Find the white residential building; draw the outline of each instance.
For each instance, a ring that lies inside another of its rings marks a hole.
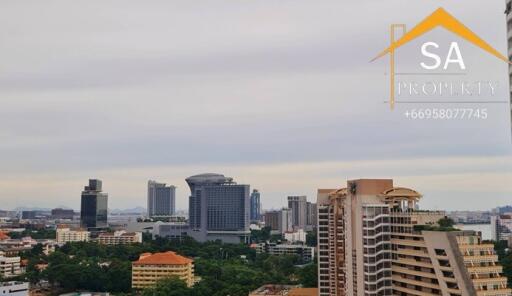
[[[142,233],[140,232],[131,232],[121,231],[117,231],[113,233],[102,233],[98,236],[97,241],[97,242],[101,244],[112,245],[127,244],[138,243],[142,243]]]
[[[298,230],[291,232],[285,232],[284,234],[284,238],[286,241],[294,243],[295,242],[306,242],[306,232],[302,229],[298,229]]]
[[[85,230],[72,230],[69,228],[58,228],[56,232],[56,239],[58,244],[64,244],[70,242],[89,241],[90,237],[90,232]]]
[[[0,276],[3,278],[7,278],[15,276],[22,274],[21,265],[20,267],[21,258],[19,257],[8,257],[0,256]]]
[[[279,244],[271,242],[267,242],[263,243],[255,244],[252,246],[256,251],[258,253],[266,253],[272,255],[278,256],[283,255],[298,255],[303,263],[310,262],[314,259],[315,253],[315,248],[300,244]]]
[[[0,295],[13,296],[28,296],[29,294],[29,283],[27,282],[21,282],[12,281],[8,282],[4,282],[0,283]]]

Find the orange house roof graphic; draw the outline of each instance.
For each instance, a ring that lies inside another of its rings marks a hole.
[[[412,29],[404,34],[401,38],[391,44],[391,46],[383,51],[376,57],[371,61],[373,61],[387,54],[392,52],[403,45],[440,26],[471,43],[487,52],[504,61],[509,63],[509,59],[501,54],[487,43],[454,17],[442,8],[438,8],[436,11],[422,21]]]

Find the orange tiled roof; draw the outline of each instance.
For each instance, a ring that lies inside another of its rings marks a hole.
[[[167,251],[169,252],[157,253],[153,254],[149,253],[145,253],[141,254],[138,261],[133,262],[133,264],[138,265],[144,264],[155,265],[183,265],[188,264],[193,262],[193,260],[179,255],[171,251]]]
[[[9,239],[11,238],[6,234],[4,232],[0,232],[0,240],[4,240]]]
[[[318,295],[318,288],[294,288],[290,290],[289,296],[314,296]]]

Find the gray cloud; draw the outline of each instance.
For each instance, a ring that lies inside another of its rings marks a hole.
[[[130,192],[144,184],[159,167],[184,168],[179,180],[177,171],[160,177],[180,182],[189,174],[210,170],[219,171],[245,165],[249,167],[301,163],[335,163],[375,161],[388,163],[390,177],[416,176],[414,182],[420,182],[421,171],[391,166],[394,161],[417,160],[422,158],[446,160],[458,158],[507,157],[511,155],[508,105],[487,106],[491,117],[485,121],[413,121],[402,118],[403,105],[392,113],[383,102],[386,98],[386,60],[369,63],[371,57],[388,45],[388,25],[394,22],[415,23],[439,6],[445,7],[504,53],[506,44],[503,1],[441,1],[258,1],[153,1],[149,3],[134,1],[46,1],[5,1],[0,12],[0,38],[3,42],[0,77],[0,176],[27,176],[67,187],[68,193],[56,195],[63,200],[69,194],[75,200],[85,178],[113,171],[105,181],[116,195],[130,198],[132,204],[144,204],[143,198]],[[315,166],[315,173],[322,176],[301,189],[310,193],[329,180],[377,175],[372,167],[352,173]],[[273,200],[291,190],[293,175],[279,174],[279,180],[261,182],[262,175],[244,171],[243,179],[250,184],[263,183]],[[468,59],[480,73],[486,72],[506,85],[506,65],[483,57],[480,52],[467,49]],[[429,168],[429,176],[463,175],[469,165],[447,168],[438,160],[436,168]],[[39,181],[16,197],[27,202],[45,203],[32,196],[41,196],[45,182]],[[467,188],[443,190],[435,188],[437,180],[429,179],[432,188],[422,187],[441,196],[467,196]],[[485,168],[497,176],[507,176],[508,172],[497,162]],[[511,188],[488,192],[501,201]],[[1,185],[11,189],[20,183],[10,178]],[[56,187],[52,187],[45,199],[60,204],[52,195]],[[479,176],[476,169],[467,179],[469,185]],[[127,179],[120,176],[126,168],[133,177]],[[8,200],[12,194],[2,194],[0,199]],[[403,59],[403,65],[411,65],[414,61]],[[408,167],[414,167],[414,161],[406,161]],[[447,200],[447,207],[456,205]]]

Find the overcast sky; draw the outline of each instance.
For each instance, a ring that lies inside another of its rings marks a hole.
[[[403,115],[404,105],[392,112],[383,102],[387,97],[386,58],[369,64],[370,59],[389,45],[389,24],[404,23],[410,28],[440,6],[444,7],[500,52],[507,53],[504,0],[473,1],[391,0],[313,1],[309,0],[249,1],[128,1],[124,0],[42,1],[4,0],[0,7],[0,207],[6,209],[23,206],[79,208],[81,191],[89,178],[101,178],[109,198],[109,208],[145,207],[147,179],[154,179],[177,186],[177,208],[187,209],[189,191],[183,179],[191,175],[207,172],[222,173],[261,191],[263,208],[275,208],[285,205],[286,195],[304,194],[314,202],[317,188],[340,188],[351,178],[394,178],[397,185],[415,188],[424,194],[423,208],[448,209],[486,209],[512,203],[512,154],[508,104],[483,105],[490,110],[488,120],[442,121],[407,120]],[[507,64],[467,45],[463,52],[473,70],[499,81],[502,86],[501,98],[507,99]],[[438,38],[454,38],[442,32],[431,32]]]

